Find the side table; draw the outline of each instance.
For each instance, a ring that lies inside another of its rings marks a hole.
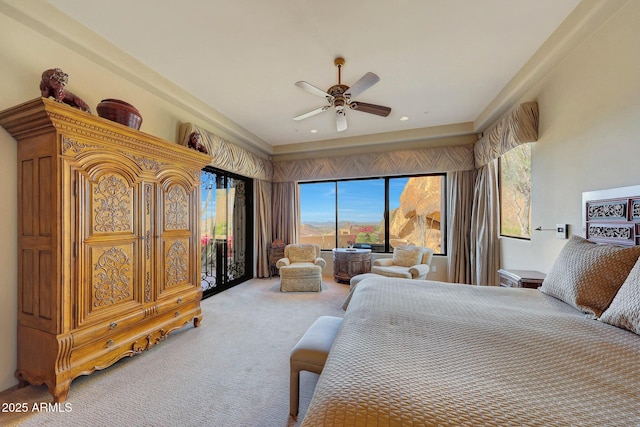
[[[284,257],[284,245],[272,244],[267,248],[268,252],[269,270],[269,279],[274,275],[280,275],[276,264],[278,260]]]
[[[337,248],[333,250],[333,261],[334,277],[336,281],[349,283],[351,278],[352,277],[363,273],[367,273],[371,271],[371,249],[353,249]]]
[[[531,288],[536,289],[541,285],[546,275],[543,273],[537,271],[525,270],[513,270],[502,269],[498,270],[500,287],[512,287]]]

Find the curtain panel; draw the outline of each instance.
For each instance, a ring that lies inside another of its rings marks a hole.
[[[272,183],[267,181],[256,179],[254,185],[255,214],[256,218],[255,236],[255,240],[257,248],[256,255],[256,276],[261,278],[270,276],[270,272],[268,248],[273,240],[272,233]]]
[[[477,285],[498,285],[497,271],[500,267],[499,250],[499,236],[500,228],[499,207],[498,158],[502,155],[520,144],[537,141],[539,118],[537,102],[528,102],[519,105],[501,118],[485,132],[483,136],[474,146],[474,157],[477,170],[477,175],[474,187],[473,212],[471,222],[471,252],[470,256],[471,274],[471,283]]]
[[[471,249],[470,253],[471,285],[498,285],[498,271],[500,267],[499,250],[499,230],[500,222],[499,218],[498,179],[498,160],[494,159],[477,170],[473,198],[473,210],[471,218],[471,230],[470,235]]]
[[[471,224],[471,217],[473,209],[474,179],[475,171],[458,171],[447,173],[447,211],[448,215],[447,224],[448,278],[448,282],[468,284],[472,282],[470,257],[471,253],[471,242],[470,238]]]
[[[272,209],[272,220],[273,239],[280,239],[287,244],[298,243],[298,232],[300,223],[299,204],[299,188],[296,182],[283,182],[281,183],[273,183],[272,188],[273,194],[272,198],[273,202]]]

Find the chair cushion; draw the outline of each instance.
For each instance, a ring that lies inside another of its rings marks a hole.
[[[288,253],[291,263],[308,262],[313,263],[316,257],[315,247],[312,245],[291,245],[288,249]]]
[[[394,248],[393,257],[393,264],[399,266],[410,267],[421,263],[423,251],[421,247],[413,246],[402,245]]]
[[[375,274],[382,275],[387,277],[406,278],[411,279],[412,277],[408,267],[394,266],[385,267],[381,266],[371,266],[371,272]]]
[[[317,276],[321,276],[322,272],[322,268],[320,266],[310,262],[299,262],[287,266],[283,266],[280,270],[281,275],[285,275],[288,277],[296,277]]]

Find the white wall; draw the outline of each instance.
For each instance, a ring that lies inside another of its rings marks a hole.
[[[568,223],[570,234],[584,235],[581,222],[581,192],[640,184],[640,51],[638,43],[640,39],[640,1],[630,1],[592,36],[583,43],[539,84],[526,95],[522,100],[538,100],[540,115],[539,141],[532,145],[532,227],[553,228],[558,223]],[[501,267],[520,269],[529,269],[548,272],[566,240],[558,239],[552,231],[534,231],[530,241],[501,238]]]

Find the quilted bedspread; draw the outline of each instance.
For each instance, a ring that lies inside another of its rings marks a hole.
[[[316,389],[302,426],[543,426],[640,426],[640,336],[586,317],[568,305],[536,290],[470,286],[437,282],[381,278],[372,278],[360,282],[354,293]]]

